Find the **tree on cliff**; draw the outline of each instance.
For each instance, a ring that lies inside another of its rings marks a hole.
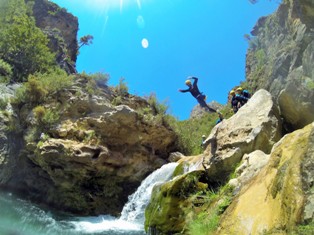
[[[40,29],[36,27],[34,18],[28,15],[29,11],[23,0],[2,0],[1,5],[2,13],[0,17],[0,59],[1,59],[13,67],[13,81],[21,81],[26,80],[27,76],[36,72],[45,72],[55,64],[54,55],[48,47],[48,40],[44,33]]]
[[[80,48],[85,45],[89,45],[92,44],[93,40],[93,36],[91,35],[86,35],[82,37],[81,36],[79,43],[79,48]]]

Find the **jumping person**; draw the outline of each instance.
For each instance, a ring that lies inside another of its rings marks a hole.
[[[185,81],[185,83],[189,88],[185,90],[179,89],[180,92],[190,92],[194,98],[196,98],[201,107],[206,109],[207,111],[212,112],[218,113],[219,116],[222,116],[221,113],[214,109],[208,106],[206,102],[205,103],[206,96],[200,92],[197,85],[198,79],[199,78],[193,77],[188,77],[188,80]],[[193,85],[190,80],[191,79],[193,79],[194,80]]]

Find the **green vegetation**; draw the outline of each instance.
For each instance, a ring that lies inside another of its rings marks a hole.
[[[85,45],[89,45],[93,43],[93,36],[91,35],[86,35],[82,37],[81,37],[79,41],[79,48],[80,48]]]
[[[219,225],[220,218],[223,213],[228,207],[232,201],[232,196],[233,188],[227,184],[221,187],[216,190],[208,190],[204,197],[204,204],[201,208],[200,212],[196,213],[193,220],[187,225],[189,233],[188,234],[198,235],[202,235],[213,234],[217,229]]]
[[[297,226],[295,230],[290,234],[295,235],[303,235],[314,234],[314,222],[311,222],[307,224],[302,224]]]
[[[10,81],[12,74],[12,67],[7,63],[1,59],[0,60],[0,83],[8,83]]]
[[[61,90],[70,86],[73,84],[73,78],[67,75],[66,72],[60,69],[56,69],[45,73],[37,73],[29,76],[27,82],[23,83],[23,85],[17,90],[16,95],[14,102],[15,104],[24,103],[29,103],[34,106],[42,103],[50,98],[54,94]]]
[[[213,232],[217,229],[219,222],[219,216],[217,212],[218,211],[210,211],[208,212],[203,212],[197,215],[196,219],[189,225],[189,234],[198,235],[205,235],[209,234]]]
[[[152,93],[146,98],[148,102],[153,109],[157,114],[165,115],[167,110],[168,110],[168,108],[167,101],[159,102],[155,93]]]
[[[123,97],[128,95],[128,91],[129,89],[127,83],[125,82],[125,78],[120,78],[119,83],[115,88],[114,86],[114,90],[118,95]]]
[[[36,106],[33,110],[34,115],[38,125],[44,129],[50,130],[49,129],[50,127],[56,123],[60,118],[59,112],[56,110],[48,108],[46,108],[43,106]]]
[[[204,151],[201,146],[202,135],[208,136],[213,127],[215,126],[218,119],[218,115],[214,113],[215,114],[211,114],[207,113],[200,118],[194,119],[190,119],[182,121],[178,121],[176,118],[169,116],[167,117],[167,121],[171,127],[175,130],[179,138],[179,144],[183,152],[187,155],[195,155],[199,154]],[[220,111],[224,116],[224,118],[229,118],[234,114],[229,107],[223,107]]]
[[[145,229],[147,232],[150,228],[155,229],[163,234],[173,234],[175,233],[197,235],[204,235],[211,234],[217,230],[222,215],[231,203],[233,196],[233,188],[228,184],[218,187],[213,187],[208,184],[208,180],[205,171],[194,171],[183,175],[179,175],[171,181],[168,182],[153,189],[151,201],[147,207],[145,213]],[[181,165],[177,173],[184,167]]]
[[[39,140],[41,133],[45,133],[49,131],[53,125],[55,125],[60,120],[61,112],[60,105],[56,104],[58,93],[60,91],[71,86],[73,83],[73,77],[66,74],[66,72],[60,69],[56,69],[50,71],[46,73],[36,73],[28,76],[28,81],[23,83],[16,91],[16,94],[14,98],[11,102],[16,107],[20,107],[24,106],[28,108],[29,112],[32,112],[34,117],[34,125],[29,126],[26,134],[25,139],[28,143]],[[24,120],[21,120],[21,126],[25,125]],[[15,126],[14,122],[11,126]],[[17,131],[15,128],[11,130]]]
[[[109,74],[107,74],[99,72],[92,74],[88,74],[84,72],[83,72],[76,77],[78,78],[87,80],[86,89],[87,93],[91,95],[97,94],[97,90],[98,91],[100,90],[96,88],[98,87],[96,86],[105,87],[108,85],[108,81],[110,77]]]
[[[12,81],[24,81],[31,74],[38,72],[46,72],[55,65],[55,59],[53,54],[48,47],[48,40],[45,34],[40,29],[36,27],[34,18],[28,14],[30,10],[23,0],[2,0],[1,5],[2,11],[3,11],[0,17],[0,59],[12,67]]]
[[[306,87],[311,90],[314,90],[314,81],[310,80],[306,83]]]

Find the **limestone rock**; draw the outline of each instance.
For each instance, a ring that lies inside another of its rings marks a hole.
[[[150,234],[173,234],[180,233],[184,228],[186,221],[190,220],[189,212],[193,211],[196,204],[203,203],[202,198],[191,198],[187,200],[191,194],[208,189],[208,185],[204,182],[206,178],[204,171],[194,171],[177,177],[173,180],[161,185],[153,187],[152,197],[150,202],[146,209],[145,216],[145,227],[146,231],[150,231]]]
[[[313,87],[314,81],[313,65],[314,61],[314,15],[313,13],[314,5],[313,1],[303,0],[289,0],[282,3],[274,14],[260,19],[252,32],[251,45],[247,53],[246,68],[246,74],[247,80],[253,90],[263,88],[269,91],[280,105],[281,114],[285,120],[287,130],[292,131],[302,127],[314,121],[314,91]]]
[[[113,93],[109,88],[101,87],[102,91],[91,94],[86,93],[86,83],[79,79],[72,87],[63,90],[48,99],[44,105],[47,109],[56,106],[56,100],[63,114],[58,123],[48,128],[42,128],[42,133],[33,132],[38,124],[28,105],[24,105],[19,113],[27,128],[23,133],[33,136],[31,142],[24,136],[27,146],[18,148],[22,150],[15,165],[19,170],[3,181],[3,185],[21,193],[25,196],[58,209],[78,214],[110,214],[117,215],[127,201],[129,195],[133,193],[144,178],[152,172],[166,163],[170,153],[177,150],[177,137],[174,131],[167,126],[163,121],[152,114],[149,119],[140,112],[142,107],[149,108],[149,104],[142,99],[137,99],[132,96],[133,106],[139,109],[135,110],[126,105],[112,106]]]
[[[210,164],[208,168],[209,174],[215,178],[223,181],[234,169],[235,165],[240,162],[245,153],[250,153],[256,150],[260,150],[266,153],[270,152],[272,147],[281,137],[281,120],[279,116],[279,112],[277,106],[275,105],[269,92],[262,90],[258,90],[253,96],[236,114],[229,119],[225,120],[214,127],[210,135],[206,140],[208,146],[204,152],[205,158],[210,159]]]
[[[222,218],[218,234],[258,234],[268,232],[276,232],[282,234],[288,234],[294,229],[296,225],[305,221],[313,221],[313,192],[312,188],[314,180],[313,178],[314,156],[314,122],[301,130],[296,131],[283,137],[274,147],[270,155],[269,164],[261,170],[259,174],[248,183],[246,187],[243,187],[238,197],[234,199]]]
[[[269,159],[269,155],[268,155],[263,152],[259,150],[257,150],[253,152],[248,154],[244,154],[242,164],[237,168],[235,172],[238,177],[229,181],[230,182],[228,183],[234,187],[234,191],[236,192],[244,185],[256,175],[257,175],[262,168],[268,163]]]
[[[11,178],[14,173],[19,152],[21,148],[23,141],[21,136],[12,134],[12,129],[19,129],[18,122],[15,122],[17,117],[11,105],[8,101],[14,96],[15,90],[19,88],[19,84],[5,85],[4,83],[0,85],[0,98],[3,103],[1,108],[0,117],[0,185],[5,184]]]
[[[61,8],[53,2],[45,0],[35,0],[33,7],[33,14],[36,21],[36,25],[44,31],[47,35],[50,41],[49,46],[52,51],[56,53],[56,59],[60,66],[66,71],[70,74],[76,72],[75,65],[77,59],[78,45],[77,39],[78,25],[78,19],[63,8]]]
[[[169,162],[176,162],[180,160],[185,158],[185,157],[182,153],[178,152],[172,152],[174,153],[170,153],[169,158],[168,157]]]

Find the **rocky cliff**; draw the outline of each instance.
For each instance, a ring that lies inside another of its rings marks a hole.
[[[76,72],[75,66],[77,58],[78,50],[77,34],[78,30],[78,19],[74,16],[66,11],[66,9],[62,8],[52,2],[45,0],[37,0],[33,1],[29,0],[24,0],[27,2],[33,2],[33,15],[36,21],[36,25],[43,30],[48,37],[49,41],[49,46],[52,51],[56,54],[56,59],[58,64],[65,70],[70,74]]]
[[[278,142],[273,148],[270,154],[268,163],[257,175],[247,182],[243,182],[243,186],[239,194],[233,201],[222,217],[218,234],[261,234],[266,232],[269,234],[291,234],[297,225],[311,223],[314,219],[313,195],[314,143],[314,122],[302,129],[287,135]],[[249,165],[255,164],[249,157]],[[306,234],[312,234],[313,230],[309,230]],[[261,159],[265,158],[261,155]]]
[[[170,152],[177,150],[177,136],[163,120],[162,116],[155,113],[153,108],[145,99],[127,94],[122,95],[107,86],[98,87],[94,83],[93,92],[89,91],[90,81],[86,77],[75,75],[73,85],[53,94],[39,106],[34,107],[31,103],[22,103],[15,107],[15,130],[8,135],[8,128],[4,128],[4,135],[12,137],[2,138],[1,144],[2,153],[0,165],[1,171],[0,178],[1,186],[22,194],[26,197],[64,211],[80,214],[119,214],[129,195],[133,193],[146,176],[164,164]],[[43,107],[40,112],[48,112],[48,115],[54,115],[52,111],[57,109],[63,115],[52,125],[44,124],[38,118],[38,112],[35,107]],[[119,97],[121,105],[116,106],[112,103]]]
[[[253,36],[250,40],[250,47],[247,54],[246,67],[246,77],[250,87],[254,90],[263,88],[269,91],[276,99],[279,104],[282,115],[286,123],[286,129],[291,130],[301,128],[310,123],[314,120],[314,72],[313,68],[314,58],[314,2],[306,0],[285,0],[274,14],[261,18],[251,32]]]
[[[290,234],[296,231],[300,225],[314,222],[313,199],[313,167],[314,159],[313,144],[314,122],[302,129],[289,134],[283,135],[281,118],[279,114],[279,107],[274,103],[271,94],[265,90],[259,90],[235,115],[228,119],[224,120],[214,128],[206,141],[208,146],[202,155],[181,158],[178,166],[171,181],[154,188],[151,201],[146,210],[146,218],[145,227],[153,234],[235,234],[239,235],[254,234]],[[313,227],[306,232],[314,232]],[[188,171],[183,169],[193,169]]]

